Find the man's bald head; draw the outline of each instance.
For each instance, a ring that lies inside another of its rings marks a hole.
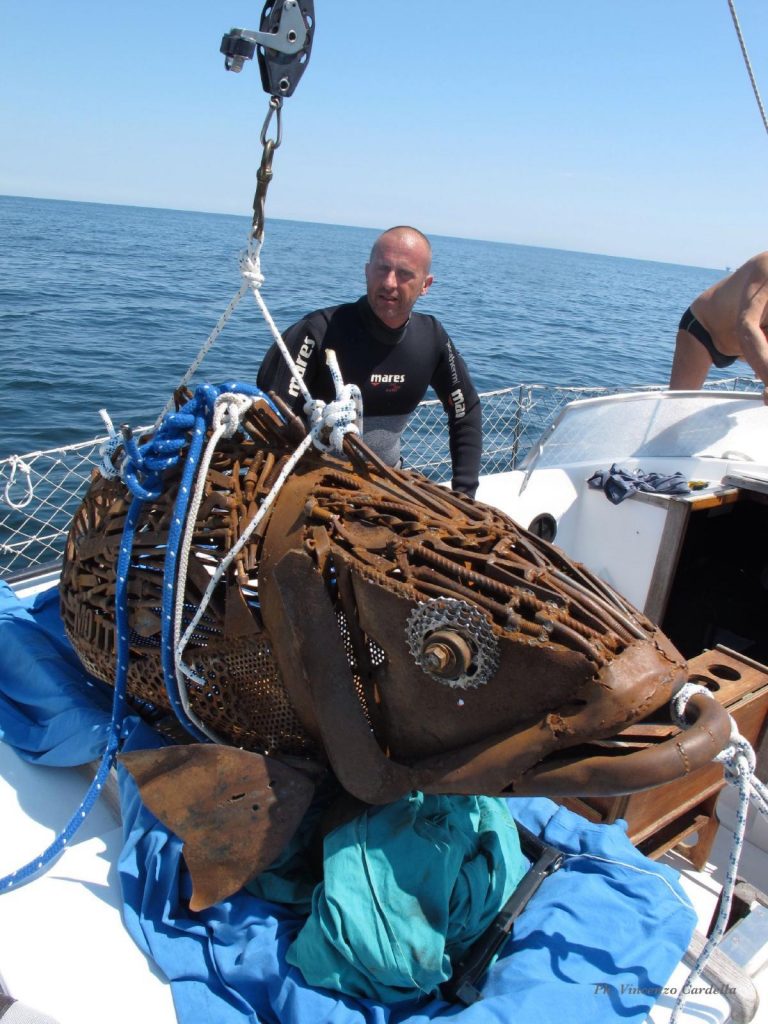
[[[434,279],[430,273],[432,253],[431,245],[427,237],[417,229],[403,224],[387,229],[378,237],[372,248],[369,262],[365,266],[368,301],[375,315],[389,327],[398,328],[405,324],[417,299],[427,291]]]

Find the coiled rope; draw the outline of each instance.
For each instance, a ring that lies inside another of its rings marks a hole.
[[[180,637],[192,536],[212,456],[222,437],[232,437],[255,400],[264,400],[280,416],[270,398],[255,386],[236,382],[200,385],[187,403],[175,412],[172,398],[163,410],[148,441],[140,446],[128,427],[118,435],[106,410],[100,412],[110,435],[100,450],[100,472],[107,478],[115,477],[114,453],[122,443],[125,453],[118,472],[134,497],[126,518],[118,558],[115,602],[116,664],[112,711],[105,748],[97,773],[70,821],[43,852],[22,867],[0,879],[0,892],[12,890],[46,870],[67,846],[96,801],[115,762],[123,727],[130,650],[127,587],[135,531],[144,503],[162,495],[164,473],[178,462],[186,445],[187,453],[169,530],[164,571],[161,616],[161,658],[167,695],[177,719],[196,741],[219,741],[192,711],[185,679],[203,682],[182,660],[186,647],[222,576],[269,510],[284,483],[310,445],[341,454],[344,434],[362,429],[362,399],[358,387],[343,382],[334,351],[325,353],[336,391],[336,402],[326,403],[312,398],[259,291],[264,281],[259,262],[261,240],[251,239],[240,265],[243,282],[178,386],[186,386],[225,326],[245,292],[251,289],[273,336],[305,398],[305,410],[310,420],[310,431],[286,463],[255,516],[217,568],[185,634]],[[12,508],[21,509],[33,499],[29,467],[17,457],[5,488],[5,500]],[[18,468],[27,476],[27,496],[23,502],[13,503],[8,496]],[[213,429],[203,455],[205,434]]]
[[[692,967],[673,1008],[670,1024],[675,1024],[689,991],[702,973],[709,958],[720,942],[724,934],[730,912],[744,840],[750,798],[764,818],[768,819],[768,789],[755,775],[755,754],[749,742],[740,734],[734,719],[730,715],[731,731],[729,745],[713,759],[723,765],[726,782],[736,786],[738,790],[738,801],[733,841],[731,846],[716,923],[707,941]],[[672,701],[672,718],[681,729],[690,725],[685,716],[686,703],[695,694],[703,694],[714,700],[712,693],[704,687],[686,683]]]

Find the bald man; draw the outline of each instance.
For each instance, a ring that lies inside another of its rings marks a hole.
[[[727,277],[717,282],[697,297],[683,315],[678,331],[670,381],[670,389],[695,390],[701,387],[712,365],[725,368],[740,358],[748,363],[758,378],[767,386],[763,391],[763,401],[768,404],[768,252],[762,252],[752,258]]]
[[[442,325],[432,316],[412,312],[416,302],[432,285],[431,246],[426,236],[411,226],[396,226],[382,233],[375,242],[365,269],[366,295],[354,302],[315,311],[288,329],[283,337],[313,398],[331,401],[335,396],[323,349],[335,350],[344,382],[357,384],[362,393],[365,443],[390,466],[401,466],[400,438],[412,413],[431,385],[447,413],[452,467],[452,489],[473,496],[477,490],[482,438],[480,401],[465,364]],[[275,343],[263,359],[257,378],[259,388],[279,394],[300,416],[305,401]]]

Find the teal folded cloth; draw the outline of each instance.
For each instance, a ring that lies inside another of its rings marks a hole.
[[[460,957],[487,928],[517,886],[528,866],[519,845],[516,827],[503,800],[488,797],[432,796],[416,792],[392,804],[372,809],[327,835],[324,847],[324,880],[314,889],[311,913],[286,955],[288,962],[298,967],[308,984],[390,1004],[437,992],[438,986],[451,976],[451,961]]]

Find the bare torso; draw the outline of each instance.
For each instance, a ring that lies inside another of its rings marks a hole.
[[[768,336],[768,252],[763,252],[749,260],[729,276],[717,282],[699,296],[692,305],[692,311],[701,324],[708,330],[718,350],[728,356],[744,356],[743,335],[742,325],[746,316]]]

